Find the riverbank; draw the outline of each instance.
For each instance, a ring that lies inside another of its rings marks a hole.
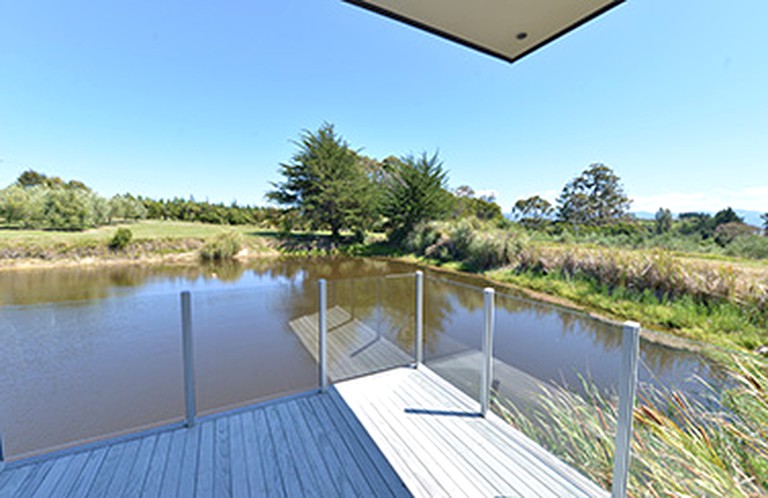
[[[709,259],[703,261],[695,260],[691,254],[681,257],[649,251],[614,251],[615,260],[636,262],[646,257],[651,265],[654,257],[661,257],[670,268],[702,268],[702,279],[706,282],[706,275],[713,275],[739,289],[740,294],[725,298],[715,296],[708,299],[683,294],[672,297],[647,290],[633,290],[621,282],[609,284],[581,271],[565,272],[555,267],[549,271],[512,264],[486,269],[474,267],[465,261],[445,260],[380,245],[357,248],[353,253],[358,255],[390,258],[431,267],[453,273],[481,276],[490,284],[505,286],[529,298],[583,311],[597,318],[618,322],[630,320],[639,322],[648,329],[647,339],[674,347],[697,348],[699,342],[752,353],[768,343],[768,311],[765,306],[765,284],[768,280],[768,267],[749,261],[742,267],[739,261],[730,260],[722,263]],[[546,249],[562,258],[571,258],[575,267],[584,259],[591,264],[605,252],[604,248],[591,250],[567,245],[554,247],[550,246]],[[755,300],[749,296],[748,292],[755,292]]]
[[[335,246],[325,233],[294,233],[288,236],[256,226],[225,227],[198,223],[147,221],[80,232],[0,230],[0,270],[49,269],[65,267],[89,267],[132,265],[193,265],[199,262],[201,249],[207,240],[231,230],[241,235],[242,249],[234,258],[243,263],[285,255],[304,256],[323,255],[336,252],[355,256],[393,258],[405,262],[426,265],[438,271],[483,278],[490,285],[501,286],[525,297],[583,311],[597,318],[617,322],[632,320],[640,322],[648,329],[647,338],[674,347],[694,348],[697,341],[751,352],[768,343],[768,331],[765,326],[766,310],[748,299],[723,299],[707,302],[684,295],[660,299],[655,293],[631,291],[622,285],[612,285],[577,271],[570,274],[554,269],[550,271],[506,265],[484,269],[460,262],[429,257],[387,245],[381,235],[372,236],[365,244]],[[749,261],[743,263],[731,259],[722,262],[709,258],[700,260],[688,255],[660,255],[670,267],[702,268],[744,295],[751,289],[761,289],[768,280],[768,267]],[[575,248],[565,245],[535,246],[537,262],[567,258],[594,261],[597,256],[603,257],[602,249]],[[123,250],[110,250],[109,242],[119,227],[130,229],[134,237]],[[631,262],[643,257],[659,257],[644,251],[611,251],[621,260]],[[655,334],[650,330],[657,330],[673,335]]]

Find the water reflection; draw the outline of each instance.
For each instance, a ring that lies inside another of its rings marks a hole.
[[[136,265],[95,268],[73,268],[0,272],[0,296],[3,306],[0,323],[0,424],[12,451],[19,453],[70,441],[72,436],[89,437],[180,417],[181,405],[178,291],[192,290],[199,371],[199,396],[204,409],[227,406],[268,395],[312,388],[316,382],[316,366],[288,323],[317,311],[317,279],[328,279],[329,307],[338,307],[376,333],[376,340],[386,339],[410,355],[414,345],[414,266],[390,261],[339,257],[266,259],[244,265],[237,263],[161,267]],[[566,385],[578,389],[584,376],[606,389],[614,389],[619,365],[620,328],[580,313],[499,293],[497,297],[495,357],[509,369],[508,383],[522,379]],[[429,364],[447,366],[467,379],[466,386],[477,386],[483,321],[483,281],[464,276],[449,276],[428,272],[425,287],[425,354]],[[692,391],[699,385],[689,380],[695,375],[717,384],[723,373],[696,353],[643,341],[641,380]],[[57,412],[59,424],[50,424],[50,412]]]

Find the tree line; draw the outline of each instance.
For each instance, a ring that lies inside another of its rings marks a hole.
[[[374,229],[388,232],[391,241],[400,241],[418,224],[429,220],[470,216],[502,223],[504,219],[500,208],[493,198],[476,196],[470,187],[464,185],[452,193],[448,188],[448,174],[437,154],[408,155],[401,157],[390,156],[382,160],[367,157],[351,147],[331,124],[325,123],[316,131],[304,130],[296,142],[297,150],[289,162],[280,165],[278,170],[283,180],[271,183],[273,189],[266,194],[270,201],[293,210],[315,230],[330,230],[332,240],[339,240],[344,232],[351,232],[356,240],[361,240],[365,232]]]
[[[29,170],[22,173],[15,182],[0,191],[0,216],[8,227],[32,229],[79,230],[117,223],[150,219],[236,225],[269,223],[277,225],[285,214],[282,210],[272,207],[241,206],[235,203],[229,205],[177,198],[157,200],[128,193],[115,195],[110,198],[102,197],[80,180],[66,181],[56,176],[49,176],[34,170]]]
[[[437,153],[375,159],[353,149],[331,124],[325,123],[315,131],[304,130],[295,142],[296,151],[289,161],[278,166],[281,180],[273,182],[266,197],[274,206],[254,206],[197,201],[193,198],[152,199],[127,193],[103,198],[78,179],[68,181],[31,170],[26,171],[11,185],[0,191],[0,216],[8,227],[78,230],[119,222],[150,219],[234,225],[254,224],[284,230],[328,230],[334,240],[340,240],[343,234],[351,234],[354,240],[361,240],[365,232],[385,231],[393,242],[401,241],[419,224],[427,221],[474,218],[507,229],[514,222],[528,230],[548,234],[584,234],[678,236],[714,241],[723,246],[741,237],[756,235],[755,228],[748,225],[729,207],[713,215],[702,213],[681,213],[676,220],[668,209],[660,208],[652,222],[635,220],[629,212],[631,204],[618,175],[607,165],[595,163],[564,185],[555,205],[538,195],[518,200],[511,209],[512,221],[507,220],[493,197],[477,195],[471,187],[464,185],[450,191],[448,173]],[[764,229],[768,234],[768,216],[763,214]]]

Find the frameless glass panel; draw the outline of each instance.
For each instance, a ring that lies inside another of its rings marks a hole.
[[[504,294],[497,294],[492,391],[492,410],[561,459],[588,475],[602,474],[605,479],[597,484],[606,487],[610,482],[616,426],[617,386],[620,377],[622,332],[621,326],[595,319],[585,314],[542,303],[535,303]],[[597,340],[601,347],[594,347]]]
[[[316,327],[317,305],[317,284],[304,279],[298,282],[245,289],[230,289],[192,293],[192,307],[196,378],[199,413],[208,413],[250,404],[260,400],[304,391],[317,387],[317,375],[316,353],[309,344],[303,341],[302,331],[306,331],[307,326]]]
[[[183,399],[179,295],[175,294],[132,296],[28,306],[4,306],[0,313],[0,420],[7,457],[17,458],[91,440],[125,433],[179,420],[183,410]]]
[[[412,363],[413,335],[414,280],[412,275],[392,277],[382,277],[342,280],[328,282],[328,305],[327,312],[328,334],[327,342],[328,354],[328,375],[333,382]]]
[[[481,370],[483,365],[482,344],[484,325],[484,294],[482,288],[434,277],[428,275],[425,280],[425,294],[424,298],[425,330],[424,362],[431,369],[475,400],[480,401]]]

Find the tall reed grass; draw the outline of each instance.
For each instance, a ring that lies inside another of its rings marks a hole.
[[[467,269],[484,272],[495,269],[493,278],[556,294],[622,318],[631,318],[653,326],[682,331],[686,336],[753,349],[768,343],[768,269],[738,266],[727,262],[690,259],[662,249],[636,250],[582,246],[575,244],[551,244],[533,241],[524,230],[502,229],[476,221],[463,220],[456,222],[433,222],[417,226],[406,240],[406,249],[418,255],[437,261],[462,263]],[[580,285],[582,291],[566,288]]]
[[[629,489],[630,496],[690,496],[751,497],[768,495],[768,366],[757,358],[731,357],[728,366],[733,387],[721,393],[706,385],[708,394],[704,399],[694,399],[675,391],[643,386],[635,409]],[[611,487],[617,401],[587,383],[584,398],[557,387],[542,395],[541,404],[531,412],[521,410],[499,396],[494,399],[494,409],[508,422],[606,489]]]

